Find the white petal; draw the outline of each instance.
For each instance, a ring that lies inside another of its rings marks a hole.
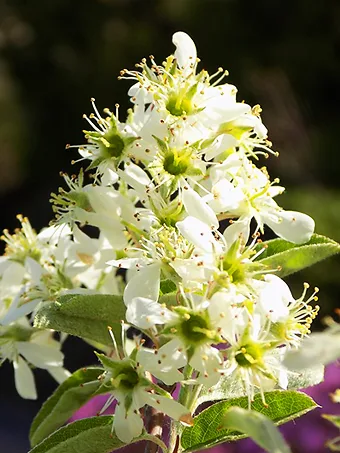
[[[288,304],[294,300],[287,284],[282,280],[278,277],[274,275],[267,275],[265,278],[266,283],[264,285],[259,297],[259,307],[261,307],[263,311],[265,316],[269,317],[272,322],[284,321],[289,314]]]
[[[184,206],[189,216],[192,216],[200,220],[205,223],[211,227],[218,228],[219,222],[214,212],[200,196],[200,195],[189,186],[187,186],[182,192],[182,198]]]
[[[61,238],[65,237],[71,234],[71,230],[69,226],[65,224],[61,224],[63,225],[55,225],[42,229],[39,233],[37,237],[40,243],[47,243],[51,245],[56,245],[60,239]]]
[[[192,39],[186,33],[182,32],[177,32],[172,36],[172,41],[176,48],[174,55],[178,63],[179,67],[186,70],[185,73],[190,73],[190,66],[196,63],[197,54],[196,47]]]
[[[171,385],[182,380],[183,380],[183,375],[177,370],[186,365],[187,361],[186,356],[184,352],[182,343],[177,339],[173,339],[157,350],[158,351],[142,348],[137,355],[137,361],[148,371],[166,384]]]
[[[56,381],[60,384],[66,380],[67,378],[71,376],[71,373],[67,370],[62,367],[48,367],[47,370]]]
[[[263,221],[280,237],[286,240],[294,243],[301,244],[309,241],[314,231],[315,223],[311,217],[303,213],[292,211],[285,211],[283,210],[277,213],[278,220],[276,221],[270,216],[263,215]]]
[[[168,415],[170,417],[175,420],[188,419],[186,418],[191,416],[187,408],[173,399],[152,393],[149,393],[144,391],[142,398],[144,397],[145,403]]]
[[[11,264],[13,262],[9,260],[7,256],[0,256],[0,275],[1,277],[3,273]]]
[[[132,85],[128,91],[128,96],[132,97],[131,101],[136,104],[139,105],[143,105],[143,109],[140,110],[144,113],[144,104],[150,103],[153,101],[153,97],[151,92],[149,91],[143,86],[138,82],[136,84]],[[134,118],[135,120],[135,115]]]
[[[150,179],[146,172],[138,166],[132,163],[125,166],[124,171],[118,169],[118,172],[122,179],[124,180],[133,188],[140,194],[145,195],[147,187],[152,187]]]
[[[210,160],[214,158],[223,152],[231,148],[235,147],[238,143],[237,139],[233,136],[229,134],[221,134],[216,138],[211,146],[210,146],[205,154],[205,158],[206,160]]]
[[[172,319],[174,315],[172,312],[155,301],[147,298],[139,297],[134,297],[127,305],[126,318],[128,322],[142,329],[147,329],[157,324],[163,324]]]
[[[97,247],[93,244],[96,244],[96,240],[95,240],[91,238],[86,234],[76,225],[74,225],[73,230],[73,235],[74,239],[78,246],[78,251],[81,245],[81,250],[84,254],[86,250],[89,254],[95,253],[97,249]]]
[[[215,212],[220,213],[233,210],[238,210],[240,204],[244,200],[245,196],[243,192],[240,188],[235,188],[233,184],[228,181],[228,180],[224,178],[219,181],[213,186],[211,191],[213,195],[209,201],[209,204]]]
[[[177,222],[176,225],[179,230],[184,237],[188,240],[192,242],[196,247],[206,252],[211,253],[215,250],[220,250],[220,244],[216,240],[213,235],[211,230],[207,224],[196,218],[191,216],[188,216],[182,221]]]
[[[35,383],[34,378],[32,371],[23,358],[19,356],[17,361],[13,361],[14,371],[15,385],[18,392],[21,397],[27,399],[37,399],[37,395]]]
[[[41,299],[36,299],[34,300],[29,302],[19,306],[19,307],[16,306],[12,303],[7,313],[1,321],[2,326],[3,325],[8,325],[22,317],[27,315],[32,312],[41,301]]]
[[[214,272],[215,268],[214,266],[209,266],[204,260],[204,265],[202,265],[197,261],[190,259],[183,259],[177,258],[168,264],[175,270],[185,283],[190,282],[197,282],[201,283],[205,282],[209,280],[209,276]]]
[[[136,272],[134,276],[130,279],[124,291],[124,301],[127,306],[135,297],[140,297],[147,298],[152,300],[157,301],[159,296],[160,282],[160,265],[156,263],[145,267]]]
[[[152,261],[145,258],[139,257],[135,257],[137,258],[124,258],[117,260],[111,260],[106,263],[107,264],[112,266],[121,268],[126,269],[135,269],[139,267],[140,266],[145,266],[153,262]]]
[[[6,266],[6,268],[4,272],[3,272],[1,284],[6,286],[7,287],[12,286],[16,286],[21,285],[23,279],[25,274],[25,267],[20,264],[16,262],[12,261],[9,266]]]
[[[32,342],[18,342],[16,343],[19,353],[23,355],[28,362],[39,368],[45,369],[50,367],[57,366],[62,366],[63,362],[63,354],[57,348],[34,343]]]
[[[189,363],[190,365],[201,373],[201,377],[200,382],[204,384],[208,388],[214,385],[218,382],[220,378],[220,374],[216,370],[221,366],[222,360],[221,362],[220,352],[215,348],[208,346],[203,345],[203,346],[196,348],[195,352]]]
[[[223,235],[229,247],[241,236],[245,244],[247,243],[249,238],[250,232],[250,224],[251,218],[244,217],[237,220],[227,227],[223,233]]]
[[[234,120],[245,113],[248,113],[251,109],[249,105],[242,103],[226,102],[225,96],[221,96],[220,93],[218,95],[211,97],[208,101],[206,105],[206,113],[209,113],[214,123],[216,124],[216,121],[221,122],[228,122]],[[209,96],[209,87],[206,91],[206,95]]]
[[[117,182],[119,177],[118,177],[117,173],[112,170],[109,168],[107,168],[101,178],[102,185],[106,186],[114,184]]]
[[[248,315],[245,316],[244,310],[242,304],[246,299],[243,295],[237,294],[234,287],[231,287],[229,291],[220,291],[214,294],[210,300],[210,303],[208,309],[211,321],[216,328],[220,328],[222,336],[232,344],[238,336],[238,333],[243,331],[249,321]]]
[[[122,201],[122,196],[115,189],[111,187],[95,186],[91,186],[87,191],[87,195],[89,199],[91,205],[94,210],[97,214],[106,214],[118,219],[120,212],[120,204]]]
[[[117,405],[115,410],[114,425],[115,432],[118,438],[125,443],[128,444],[135,438],[141,435],[143,428],[143,422],[139,413],[140,412],[135,413],[131,407],[129,411],[125,410],[123,401],[118,405]]]
[[[38,285],[40,284],[40,280],[44,270],[42,266],[35,260],[30,257],[27,257],[25,261],[25,267],[30,275],[31,277],[32,283],[36,284],[34,285]]]
[[[271,287],[273,292],[279,293],[282,298],[284,301],[285,305],[288,305],[289,303],[294,301],[294,299],[288,285],[279,277],[275,275],[267,274],[265,277],[265,281],[268,282],[267,288]]]

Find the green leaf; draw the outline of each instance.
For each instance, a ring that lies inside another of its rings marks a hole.
[[[265,265],[271,269],[279,269],[276,274],[281,277],[284,277],[310,266],[324,259],[340,252],[340,245],[336,242],[326,237],[320,235],[314,234],[310,240],[310,241],[302,245],[291,243],[282,239],[275,239],[262,243],[258,246],[259,250],[264,244],[267,248],[260,256],[257,262]]]
[[[34,419],[31,426],[30,433],[30,442],[32,447],[36,445],[53,432],[67,422],[67,421],[81,406],[91,399],[94,394],[105,393],[104,388],[100,391],[101,382],[97,379],[103,372],[103,368],[96,368],[92,367],[81,369],[75,372],[57,388],[53,394],[47,399]]]
[[[161,296],[166,294],[175,292],[177,290],[177,286],[176,285],[172,280],[168,279],[164,280],[163,279],[160,283],[160,288]]]
[[[108,326],[112,326],[112,331],[119,347],[122,347],[121,338],[121,325],[120,321],[125,319],[125,314],[126,308],[124,304],[122,296],[112,295],[100,295],[102,294],[90,295],[75,294],[62,296],[55,302],[48,304],[44,304],[37,313],[34,320],[34,327],[52,329],[101,343],[105,345],[113,346],[112,340],[108,331]]]
[[[160,304],[164,304],[166,307],[171,309],[171,307],[176,306],[180,305],[179,304],[177,297],[177,293],[169,293],[161,296],[160,295],[159,302]]]
[[[225,415],[230,408],[234,406],[240,407],[244,409],[248,408],[248,397],[240,397],[217,403],[206,409],[194,418],[194,425],[183,430],[181,443],[186,453],[197,451],[203,448],[208,448],[224,442],[228,442],[238,440],[246,436],[232,429],[220,429]],[[263,405],[260,394],[255,395],[254,401],[252,404],[252,409],[264,415],[278,425],[285,423],[308,412],[316,407],[316,403],[308,396],[302,393],[291,391],[273,391],[265,394],[267,408]]]
[[[208,401],[227,400],[240,397],[245,395],[244,387],[241,381],[235,380],[234,376],[222,376],[218,384],[210,388],[203,387],[197,400],[195,405],[195,409],[201,404]],[[309,368],[296,372],[288,373],[288,383],[287,390],[297,390],[316,385],[324,380],[324,366],[318,365],[311,368]]]
[[[109,453],[126,445],[116,437],[112,431],[113,416],[101,416],[97,417],[88,418],[76,421],[60,429],[54,433],[32,449],[29,453],[72,453],[76,452],[83,453]],[[132,444],[144,440],[149,440],[159,445],[166,452],[166,447],[157,437],[146,434],[142,434],[140,437],[133,439]]]
[[[275,425],[269,418],[258,412],[246,410],[239,407],[232,407],[227,412],[224,417],[221,428],[227,428],[232,430],[236,430],[252,438],[257,444],[270,453],[291,453],[290,449],[286,443],[283,437]]]

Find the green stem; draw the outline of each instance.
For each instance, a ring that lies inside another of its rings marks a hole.
[[[186,406],[186,402],[188,397],[189,389],[190,386],[188,385],[182,385],[179,394],[178,402],[185,406]],[[187,380],[191,378],[193,372],[193,368],[189,365],[186,365],[183,371],[184,379],[185,380]]]
[[[190,411],[193,415],[193,413],[196,408],[196,404],[197,398],[199,395],[203,386],[202,384],[197,384],[199,385],[194,386],[191,393],[191,396],[187,402],[187,406],[186,406]]]

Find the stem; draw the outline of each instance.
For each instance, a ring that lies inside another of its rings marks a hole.
[[[179,395],[178,401],[185,406],[187,401],[189,391],[188,388],[190,386],[186,385],[182,385],[180,390]],[[193,368],[189,365],[186,365],[183,371],[184,379],[187,380],[191,378],[193,372]]]
[[[162,449],[163,453],[168,453],[169,451],[167,447],[162,440],[155,436],[149,435],[150,434],[146,434],[143,436],[144,440],[151,441],[148,443],[153,443],[158,449],[158,446]]]
[[[191,396],[187,402],[187,407],[190,411],[192,414],[194,411],[194,409],[197,398],[199,395],[203,386],[202,384],[197,384],[199,385],[194,386],[192,390]]]
[[[181,430],[179,429],[178,431],[177,427],[180,427],[179,423],[173,420],[171,424],[170,432],[169,447],[168,449],[169,453],[179,453],[183,450],[180,444],[180,434]]]
[[[172,453],[180,453],[181,449],[180,444],[180,439],[178,435],[176,438],[176,442],[175,447]]]
[[[154,439],[159,439],[163,443],[161,440],[162,436],[162,429],[164,418],[164,414],[149,406],[147,406],[145,410],[145,424],[147,430]],[[147,442],[144,453],[157,453],[159,444],[157,444],[153,441]]]
[[[175,449],[177,441],[177,434],[176,423],[173,419],[171,422],[170,430],[169,447],[169,452],[171,453],[175,451]]]

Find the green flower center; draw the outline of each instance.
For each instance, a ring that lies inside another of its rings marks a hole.
[[[100,154],[99,160],[114,158],[119,158],[123,153],[125,147],[125,143],[119,132],[117,125],[117,122],[114,116],[111,116],[108,120],[106,132],[103,134],[97,131],[90,131],[84,130],[85,136],[90,143],[96,143],[99,147],[101,156]]]
[[[198,87],[198,82],[190,86],[189,83],[185,83],[178,92],[174,92],[170,93],[166,107],[170,114],[176,116],[189,115],[195,112],[195,107],[192,101],[197,91]]]
[[[208,320],[199,314],[193,314],[191,313],[184,316],[184,320],[180,323],[179,329],[182,336],[188,344],[193,345],[198,345],[206,342],[211,340],[211,330]]]
[[[239,350],[235,353],[235,357],[236,361],[240,366],[245,367],[251,367],[261,361],[263,353],[261,347],[255,343],[246,344],[241,346]]]
[[[174,149],[168,151],[164,158],[163,166],[165,171],[173,176],[177,176],[182,174],[186,174],[187,171],[190,164],[191,151],[186,150],[178,151]]]
[[[139,382],[139,376],[137,372],[132,368],[128,367],[124,369],[116,376],[115,381],[119,381],[118,387],[122,390],[130,390],[134,388]]]
[[[121,156],[125,147],[123,139],[114,131],[109,131],[100,139],[100,146],[103,157],[113,157],[117,158]]]
[[[93,210],[90,203],[89,198],[87,194],[81,191],[78,191],[74,190],[76,191],[64,192],[63,193],[65,199],[69,199],[74,205],[86,211],[90,212]]]
[[[227,259],[230,257],[224,257],[223,262],[223,270],[228,273],[231,282],[236,283],[240,283],[244,281],[245,277],[244,265],[238,260],[237,259],[233,260]]]
[[[193,109],[192,103],[191,100],[186,97],[180,97],[182,96],[176,94],[172,94],[169,98],[166,107],[169,113],[175,116],[182,116],[187,114],[188,115],[192,113]]]

